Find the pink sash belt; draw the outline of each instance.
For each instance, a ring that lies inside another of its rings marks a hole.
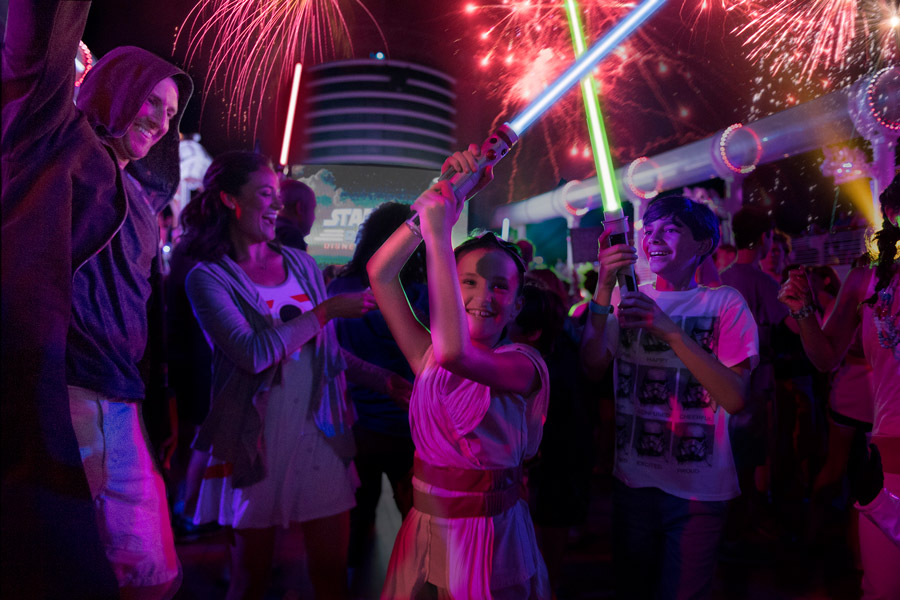
[[[414,476],[422,482],[447,490],[465,492],[469,495],[454,497],[438,496],[413,488],[414,507],[421,512],[435,516],[446,518],[490,517],[503,513],[517,503],[519,499],[524,497],[524,487],[522,483],[523,469],[521,465],[511,468],[487,470],[440,467],[424,462],[417,455],[414,459]]]

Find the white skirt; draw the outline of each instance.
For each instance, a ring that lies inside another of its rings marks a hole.
[[[305,346],[297,360],[289,360],[284,365],[282,383],[272,388],[266,410],[264,435],[266,454],[267,477],[261,481],[245,488],[233,488],[229,465],[211,456],[204,476],[193,521],[196,525],[213,521],[236,528],[288,527],[290,523],[299,523],[342,513],[355,507],[355,490],[360,484],[353,462],[346,464],[339,458],[309,415],[309,404],[312,380],[311,353]]]

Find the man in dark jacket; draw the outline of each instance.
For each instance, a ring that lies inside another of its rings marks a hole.
[[[139,48],[119,48],[109,53],[86,75],[75,107],[73,56],[84,27],[90,3],[52,0],[11,0],[2,57],[2,388],[2,588],[9,597],[54,598],[111,598],[135,592],[157,598],[174,591],[179,574],[160,477],[148,452],[139,415],[143,389],[136,363],[143,353],[148,333],[146,305],[150,294],[149,278],[158,250],[156,216],[178,187],[178,125],[193,87],[187,74]],[[145,478],[130,490],[117,481],[113,462],[128,465]]]

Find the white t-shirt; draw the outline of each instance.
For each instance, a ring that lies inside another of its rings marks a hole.
[[[300,315],[311,310],[315,307],[307,293],[301,287],[296,277],[289,274],[284,282],[275,286],[255,285],[263,300],[269,308],[276,324],[287,322]],[[302,347],[291,355],[292,359],[297,360],[302,350]]]
[[[666,343],[644,330],[620,330],[614,317],[607,325],[607,335],[615,354],[614,373],[616,408],[616,455],[614,475],[629,487],[655,487],[680,498],[713,501],[728,500],[740,494],[728,433],[728,413],[720,407],[711,408],[709,395]],[[652,284],[643,284],[639,290],[655,301],[685,332],[729,368],[750,358],[751,369],[757,365],[759,356],[758,330],[751,312],[740,293],[731,287],[709,288],[701,286],[687,291],[657,292]]]

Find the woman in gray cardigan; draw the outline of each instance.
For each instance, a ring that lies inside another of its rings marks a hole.
[[[352,408],[345,395],[345,372],[355,383],[397,393],[397,375],[343,355],[330,322],[335,317],[357,318],[376,306],[369,291],[327,298],[321,273],[308,253],[274,244],[276,215],[279,208],[278,180],[265,158],[254,153],[234,152],[217,157],[205,175],[204,190],[183,212],[187,252],[201,261],[187,277],[186,289],[196,315],[213,348],[211,409],[194,442],[194,448],[211,454],[200,495],[195,523],[215,520],[229,528],[232,572],[228,598],[262,598],[267,589],[277,527],[302,529],[309,557],[309,572],[318,598],[346,598],[346,556],[349,532],[349,511],[354,505],[354,491],[358,483],[353,465]]]

